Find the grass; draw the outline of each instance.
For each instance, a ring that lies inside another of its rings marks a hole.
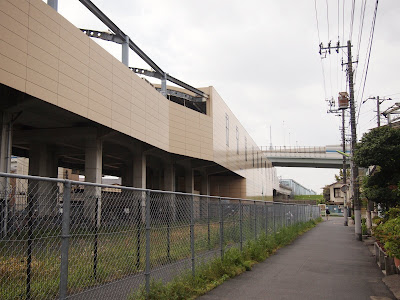
[[[96,269],[94,262],[95,256],[94,252],[95,236],[93,232],[80,229],[73,231],[70,239],[69,252],[68,293],[74,294],[92,287],[100,285],[143,272],[145,267],[145,228],[140,229],[140,238],[136,227],[113,227],[113,232],[106,230],[100,230],[97,239],[97,260]],[[61,243],[58,232],[36,232],[32,244],[31,283],[31,299],[45,299],[58,298],[60,274],[60,251]],[[17,242],[13,236],[9,241],[0,241],[0,299],[5,300],[26,298],[27,246],[26,235],[20,235]],[[151,268],[162,266],[191,257],[190,240],[190,228],[187,224],[175,223],[170,226],[162,225],[153,226],[150,233],[151,250],[150,254]],[[195,239],[195,255],[220,248],[220,225],[218,220],[211,220],[210,224],[204,223],[196,223],[194,227]],[[230,217],[224,219],[224,246],[238,245],[240,236],[238,218]],[[251,216],[243,219],[243,240],[247,241],[255,238],[255,225],[258,235],[265,230],[265,222],[263,218],[258,218],[256,226]],[[281,224],[286,220],[277,216],[277,224]],[[272,224],[269,224],[268,232],[272,232]],[[286,232],[282,228],[279,232]]]
[[[277,233],[269,235],[261,234],[257,240],[249,240],[244,247],[242,252],[236,248],[230,248],[225,253],[223,259],[217,258],[209,262],[199,266],[194,277],[189,273],[179,276],[172,281],[166,284],[156,281],[151,281],[149,294],[146,293],[145,286],[129,297],[130,300],[152,299],[156,300],[183,299],[193,299],[206,293],[230,278],[234,277],[246,271],[250,271],[253,265],[266,259],[278,249],[290,243],[297,237],[315,226],[322,218],[317,219],[319,220],[300,223],[289,227],[281,228]]]
[[[323,195],[295,195],[294,198],[296,200],[323,200]]]
[[[91,231],[75,230],[70,238],[69,255],[68,290],[69,294],[73,294],[94,286],[100,285],[142,272],[145,266],[145,230],[141,228],[139,240],[136,228],[124,228],[113,228],[114,232],[100,231],[97,240],[97,258],[96,273],[94,266],[94,253],[95,235]],[[60,238],[55,234],[37,234],[32,242],[31,282],[31,299],[40,299],[57,298],[59,290],[60,270]],[[5,300],[26,298],[27,246],[27,241],[20,238],[20,241],[0,241],[0,299]],[[174,223],[169,228],[165,225],[153,226],[150,233],[151,250],[150,254],[151,268],[153,268],[191,257],[190,240],[190,227],[186,224]],[[195,252],[199,253],[218,248],[220,241],[220,224],[215,220],[209,223],[200,223],[195,225]],[[225,218],[224,223],[224,239],[225,245],[235,244],[239,242],[238,220],[234,218]],[[254,238],[254,221],[243,219],[243,239],[248,240]],[[262,223],[258,222],[257,231],[262,232]]]

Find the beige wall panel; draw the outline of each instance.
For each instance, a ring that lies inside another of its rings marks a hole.
[[[185,155],[185,149],[177,147],[170,146],[170,152],[173,153],[180,155]]]
[[[106,98],[108,101],[106,102],[104,98],[104,105],[109,106],[111,109],[112,99],[112,91],[99,83],[89,78],[89,88],[97,93],[98,93]]]
[[[142,122],[144,125],[145,120],[144,115],[145,117],[145,111],[139,108],[134,105],[132,105],[131,108],[131,120],[137,120],[138,122]]]
[[[89,88],[83,84],[66,75],[65,74],[60,72],[59,75],[59,83],[82,95],[86,97],[90,96],[89,95],[89,91],[88,93]]]
[[[129,112],[131,108],[131,99],[130,94],[126,93],[125,91],[121,89],[115,88],[115,86],[114,84],[113,91],[113,96],[112,98],[114,103],[122,107]]]
[[[158,127],[157,120],[154,120],[156,119],[151,120],[148,118],[146,118],[146,132],[150,131],[154,134],[151,135],[154,137],[158,135]]]
[[[88,117],[88,108],[83,106],[80,104],[76,102],[66,98],[60,95],[58,95],[58,106],[59,106],[74,113],[84,117]]]
[[[56,105],[58,104],[58,97],[56,93],[42,87],[31,82],[27,81],[26,84],[26,93],[42,100],[50,103]]]
[[[102,94],[90,88],[89,89],[89,101],[91,101],[107,109],[108,113],[109,114],[105,115],[111,118],[111,110],[112,104],[111,100]]]
[[[48,65],[57,70],[58,70],[58,66],[59,62],[58,58],[52,55],[38,47],[30,43],[28,43],[28,55],[30,55],[42,62]]]
[[[63,45],[68,45],[75,49],[75,53],[81,53],[86,56],[85,57],[85,62],[89,56],[89,41],[87,36],[78,29],[74,27],[72,28],[61,25],[60,30],[60,36],[64,43]],[[75,57],[79,59],[78,55],[73,57]]]
[[[53,43],[52,43],[30,30],[28,34],[28,42],[31,44],[36,46],[45,52],[53,56],[53,57],[58,58],[59,56],[59,47]]]
[[[121,84],[123,83],[120,83],[121,87],[123,88],[126,86],[131,86],[131,79],[133,72],[128,67],[123,64],[118,60],[114,57],[113,58],[113,74],[118,80],[119,81],[124,83],[124,85]]]
[[[61,82],[63,82],[58,85],[58,95],[59,95],[75,102],[81,105],[86,108],[89,106],[89,100],[87,96],[85,96],[82,94],[75,91],[69,87],[63,85],[64,81],[59,81]]]
[[[107,68],[108,71],[112,72],[113,57],[106,51],[93,39],[89,39],[89,46],[90,50],[89,54],[91,59],[95,60],[98,63],[102,65]]]
[[[28,15],[26,10],[21,10],[21,8],[8,1],[4,0],[0,1],[0,10],[4,12],[14,19],[19,21],[18,22],[25,26],[28,26]],[[18,0],[17,1],[13,1],[15,2],[19,2]]]
[[[71,43],[72,44],[81,52],[88,56],[89,56],[89,52],[90,38],[76,27],[68,21],[61,17],[60,20],[60,37],[66,41]],[[106,52],[108,51],[103,50]]]
[[[26,65],[27,57],[27,56],[26,52],[24,52],[16,48],[2,40],[0,40],[0,54],[1,54],[23,65]]]
[[[61,16],[52,8],[43,1],[39,0],[28,0],[27,2],[29,1],[31,5],[39,10],[44,14],[49,17],[53,20],[58,23],[61,23],[61,21],[65,21],[63,22],[67,21]]]
[[[4,0],[1,2],[9,2],[11,3],[19,9],[27,14],[28,14],[30,6],[29,3],[29,1],[21,0],[16,1],[14,0]]]
[[[0,26],[0,40],[2,40],[16,48],[23,52],[27,53],[27,43],[28,45],[27,39],[20,36],[9,30],[5,27],[1,25]]]
[[[118,121],[119,116],[125,117],[123,118],[127,120],[122,123],[130,123],[130,111],[123,106],[118,103],[118,101],[114,100],[112,104],[113,117],[112,118],[117,118]],[[116,114],[115,117],[114,117],[114,113]],[[122,102],[121,100],[120,102]]]
[[[110,119],[110,121],[112,117],[111,110],[107,107],[101,104],[100,103],[89,98],[88,104],[89,110],[89,114],[90,116],[90,111],[93,111],[97,113],[98,114],[100,114],[105,117]]]
[[[119,77],[115,76],[115,71],[113,74],[113,81],[112,79],[113,87],[113,92],[118,94],[121,97],[129,101],[131,101],[132,95],[132,88],[130,84],[126,83],[126,81],[120,80]]]
[[[59,33],[59,25],[55,23],[54,22],[55,29],[53,26],[52,30],[41,23],[42,20],[37,20],[31,16],[29,18],[29,27],[28,25],[29,30],[34,32],[41,37],[52,44],[57,45],[55,46],[59,47],[59,38],[60,40]]]
[[[28,32],[28,27],[14,19],[3,11],[0,10],[0,25],[1,25],[6,28],[18,35],[24,38],[27,38]]]
[[[145,136],[146,130],[144,123],[135,121],[136,120],[131,120],[131,127],[133,131],[138,132],[139,132]]]
[[[90,56],[89,65],[89,78],[95,80],[99,83],[105,84],[104,85],[108,88],[112,89],[112,73],[107,67],[107,63],[103,63],[101,64],[94,60]]]
[[[118,122],[116,119],[112,119],[112,126],[111,128],[115,130],[119,131],[128,135],[132,134],[131,133],[131,129],[130,126],[125,124],[125,123]],[[120,118],[119,120],[121,120]]]
[[[87,87],[89,86],[89,82],[88,73],[82,73],[87,71],[89,70],[85,67],[78,70],[72,67],[68,64],[62,61],[59,61],[59,72],[67,76],[77,82],[81,85]]]
[[[17,76],[21,78],[22,79],[26,79],[26,66],[23,65],[5,56],[0,54],[0,68]]]
[[[45,76],[54,80],[58,80],[58,70],[41,61],[37,59],[32,56],[28,55],[27,60],[27,67],[38,72],[44,76]]]
[[[54,33],[58,36],[59,36],[60,28],[59,22],[57,22],[47,14],[43,13],[43,11],[41,11],[36,7],[32,5],[29,10],[29,14],[32,19],[34,19],[41,24],[46,28]]]
[[[173,140],[177,140],[181,141],[185,139],[185,131],[182,130],[174,127],[170,127],[169,131],[170,133],[170,139]]]
[[[78,49],[69,43],[68,41],[64,40],[62,35],[61,34],[60,43],[60,47],[61,51],[60,54],[60,59],[67,63],[72,67],[73,67],[78,70],[81,70],[81,68],[87,68],[89,64],[89,53],[88,48],[87,46],[87,51],[83,51]],[[65,55],[61,56],[63,52],[69,55],[66,58]],[[88,71],[83,71],[81,72],[88,75]]]
[[[145,106],[145,101],[144,101],[140,99],[133,95],[131,99],[132,103],[131,109],[132,111],[139,110],[143,112],[145,111],[146,104]],[[131,90],[134,91],[134,89]]]
[[[58,83],[57,81],[49,78],[41,74],[34,70],[28,68],[27,71],[27,81],[31,82],[50,91],[54,93],[57,93]]]
[[[186,149],[186,145],[184,141],[176,141],[172,140],[171,142],[170,140],[170,146],[173,147],[178,148],[184,150]]]
[[[125,127],[130,128],[130,118],[125,116],[126,115],[122,115],[119,113],[115,111],[117,110],[113,109],[112,112],[112,120],[114,125],[114,120]],[[124,133],[126,132],[126,128],[123,130],[125,130]]]
[[[26,86],[26,80],[11,73],[1,68],[1,65],[0,68],[0,81],[1,83],[11,87],[20,91],[25,92]]]
[[[145,139],[145,133],[144,133],[140,131],[134,129],[136,128],[132,128],[131,130],[131,134],[130,135],[137,139],[141,141],[144,141]]]

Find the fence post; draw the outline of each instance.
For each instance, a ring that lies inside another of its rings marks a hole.
[[[26,277],[27,275],[26,282],[26,298],[27,300],[31,299],[31,276],[32,254],[33,232],[33,206],[34,208],[33,201],[33,197],[32,195],[28,195],[28,230],[27,251],[27,262]]]
[[[68,260],[70,229],[70,211],[71,189],[71,182],[69,181],[64,182],[63,201],[62,228],[61,237],[61,254],[60,277],[60,289],[59,291],[60,295],[60,299],[66,299],[67,295],[68,283]]]
[[[136,252],[136,267],[139,271],[140,266],[141,248],[141,238],[142,222],[143,218],[142,217],[142,193],[141,193],[139,198],[138,199],[137,215],[136,220],[136,225],[137,229],[136,236],[137,241]]]
[[[146,255],[145,260],[146,258],[145,267],[145,287],[147,296],[146,297],[148,298],[150,291],[150,228],[151,230],[150,223],[150,191],[146,191],[146,195],[145,214],[146,239]]]
[[[242,200],[239,200],[239,222],[240,240],[240,251],[244,250],[243,249],[243,211]]]
[[[267,237],[268,234],[268,209],[267,202],[264,202],[265,216],[265,233]]]
[[[171,214],[169,214],[166,216],[167,228],[167,259],[170,263],[171,260],[170,251],[170,240],[171,222]],[[171,202],[171,204],[174,200],[174,196],[172,193]],[[172,208],[171,211],[174,209],[176,208]],[[172,207],[172,204],[171,205]]]
[[[256,241],[257,238],[257,212],[256,201],[253,202],[254,208],[254,235]]]
[[[209,251],[211,249],[211,245],[210,230],[210,199],[211,198],[207,197],[207,235],[208,243],[208,247]]]
[[[190,241],[191,253],[192,271],[192,276],[195,277],[195,251],[194,246],[195,248],[194,240],[195,236],[194,238],[194,195],[191,195],[191,200],[190,219]]]
[[[276,204],[272,203],[272,226],[273,228],[272,229],[274,234],[276,232],[275,223],[275,205]]]
[[[221,259],[223,259],[224,252],[223,249],[224,238],[224,234],[223,229],[224,231],[223,224],[223,207],[221,197],[219,197],[219,201],[220,219],[220,251]]]
[[[99,218],[98,213],[99,215],[99,199],[97,196],[95,199],[96,203],[95,204],[95,217],[96,215],[94,229],[94,246],[93,265],[93,272],[94,278],[96,281],[97,277],[97,268],[98,248],[98,225],[99,225],[97,221]]]

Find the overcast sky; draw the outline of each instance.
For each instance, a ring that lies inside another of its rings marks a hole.
[[[371,96],[392,97],[393,101],[385,101],[381,106],[381,111],[400,100],[399,72],[400,68],[400,2],[396,0],[381,1],[378,6],[375,29],[364,93],[363,89],[371,30],[376,0],[355,0],[354,17],[352,17],[352,0],[285,1],[259,0],[238,1],[234,0],[211,1],[155,0],[150,1],[126,0],[113,1],[91,0],[118,26],[161,68],[173,76],[195,87],[213,86],[259,145],[290,146],[323,146],[341,143],[340,127],[342,119],[333,113],[327,114],[327,99],[336,98],[339,91],[346,91],[346,74],[341,68],[342,57],[347,63],[347,50],[338,54],[334,51],[322,59],[318,52],[320,41],[326,46],[330,39],[334,46],[339,38],[341,45],[352,39],[353,61],[360,61],[356,65],[355,92],[358,112],[361,101]],[[278,168],[278,176],[293,179],[321,194],[321,187],[334,181],[334,175],[338,170],[326,169]],[[78,27],[104,31],[108,29],[77,0],[59,0],[59,12]],[[376,101],[369,100],[361,106],[358,122],[358,138],[376,123]],[[119,59],[121,51],[120,46],[109,42],[100,43]],[[135,67],[150,68],[131,51],[130,66]],[[272,135],[270,140],[270,126]]]

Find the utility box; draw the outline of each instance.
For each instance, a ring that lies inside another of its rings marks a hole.
[[[338,108],[341,109],[347,109],[349,106],[349,97],[347,92],[339,92],[338,103]]]

